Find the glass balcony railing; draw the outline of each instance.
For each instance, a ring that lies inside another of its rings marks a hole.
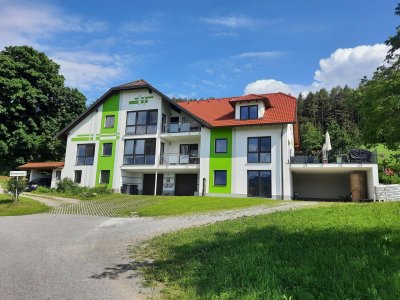
[[[163,124],[162,129],[162,133],[172,133],[191,132],[200,132],[201,128],[201,126],[199,123],[195,122],[187,122],[183,123],[177,123]]]
[[[200,159],[198,153],[195,153],[191,154],[164,154],[160,155],[160,165],[196,165],[200,163]]]

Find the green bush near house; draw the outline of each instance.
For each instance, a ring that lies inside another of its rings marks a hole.
[[[0,216],[12,216],[32,214],[41,213],[49,211],[50,209],[49,207],[43,204],[33,200],[24,197],[20,197],[17,203],[8,195],[0,195]]]
[[[61,180],[60,180],[55,190],[54,189],[48,190],[51,192],[55,192],[68,195],[79,196],[85,198],[90,198],[94,197],[98,194],[105,195],[111,194],[114,192],[106,186],[104,185],[93,187],[92,188],[88,187],[81,187],[77,184],[73,182],[70,178],[65,178]],[[38,193],[42,192],[39,190],[37,190]]]
[[[135,252],[135,257],[151,257],[155,262],[143,269],[145,277],[150,285],[160,283],[166,299],[400,299],[400,201],[391,203],[341,204],[284,212],[223,222],[168,234],[152,240]]]

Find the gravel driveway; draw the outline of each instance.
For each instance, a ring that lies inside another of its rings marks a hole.
[[[281,206],[266,208],[255,207],[247,209],[181,217],[161,218],[116,218],[92,216],[66,215],[47,215],[47,214],[0,218],[0,295],[1,299],[141,299],[145,298],[140,287],[140,277],[134,271],[135,267],[128,255],[128,246],[163,233],[183,228],[256,214],[299,208],[314,203],[294,202],[283,202]]]

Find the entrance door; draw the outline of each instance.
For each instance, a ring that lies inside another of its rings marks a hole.
[[[154,195],[155,175],[156,174],[144,174],[143,183],[143,195]],[[163,174],[158,174],[157,179],[157,195],[162,195],[163,185]]]
[[[263,171],[248,171],[248,196],[253,197],[266,197],[270,198],[272,196],[271,193],[271,171],[267,171],[261,170]]]
[[[175,181],[175,195],[180,196],[193,196],[194,194],[197,190],[197,174],[176,174]]]

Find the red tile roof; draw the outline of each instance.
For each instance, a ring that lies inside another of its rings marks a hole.
[[[64,162],[31,162],[27,163],[16,168],[19,170],[50,170],[54,169],[63,168],[64,166]]]
[[[182,107],[214,127],[227,127],[253,125],[273,124],[292,123],[296,123],[296,98],[283,93],[270,93],[272,94],[248,95],[237,97],[214,99],[194,101],[180,102],[176,103]],[[236,120],[235,115],[234,106],[232,106],[232,102],[253,101],[261,100],[266,98],[268,104],[263,117],[258,119],[246,120]]]

